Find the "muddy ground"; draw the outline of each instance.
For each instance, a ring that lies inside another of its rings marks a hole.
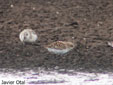
[[[113,1],[111,0],[0,0],[0,68],[10,68],[17,69],[32,68],[36,68],[40,67],[49,68],[53,69],[57,67],[67,69],[74,69],[78,71],[95,71],[93,70],[100,72],[107,70],[108,71],[112,71],[113,69],[113,48],[107,45],[107,41],[113,41]],[[70,41],[76,44],[76,46],[73,50],[68,53],[64,55],[57,55],[49,53],[44,47],[46,45],[53,42],[58,40],[69,41]],[[26,28],[30,28],[35,30],[39,38],[37,42],[36,41],[37,46],[35,45],[24,45],[20,42],[19,37],[19,33]]]

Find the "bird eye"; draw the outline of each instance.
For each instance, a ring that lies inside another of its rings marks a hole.
[[[28,36],[28,33],[25,33],[25,36]]]

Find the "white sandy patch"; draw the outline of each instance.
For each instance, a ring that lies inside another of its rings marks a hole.
[[[55,71],[45,71],[35,72],[31,70],[24,72],[19,72],[19,71],[15,73],[7,72],[8,73],[1,72],[0,75],[0,85],[3,85],[1,84],[3,79],[3,81],[12,81],[16,82],[17,80],[21,81],[25,81],[25,84],[11,84],[14,85],[113,85],[113,73],[100,74],[99,72],[98,74],[92,73],[88,73],[74,72],[74,74],[70,74],[66,73],[66,74],[59,73]],[[12,85],[10,84],[4,84],[7,85]]]

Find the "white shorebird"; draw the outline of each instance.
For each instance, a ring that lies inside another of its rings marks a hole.
[[[58,41],[54,42],[44,47],[50,52],[56,54],[64,54],[68,52],[74,48],[76,46],[71,42],[61,41]]]
[[[32,43],[36,42],[37,38],[38,39],[37,35],[35,31],[31,29],[25,29],[20,33],[19,37],[21,42],[26,43]]]

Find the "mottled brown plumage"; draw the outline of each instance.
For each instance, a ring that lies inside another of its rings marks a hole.
[[[56,41],[58,42],[54,42],[46,46],[46,47],[51,48],[60,49],[60,50],[68,48],[70,48],[74,47],[74,44],[70,42],[60,41]]]

